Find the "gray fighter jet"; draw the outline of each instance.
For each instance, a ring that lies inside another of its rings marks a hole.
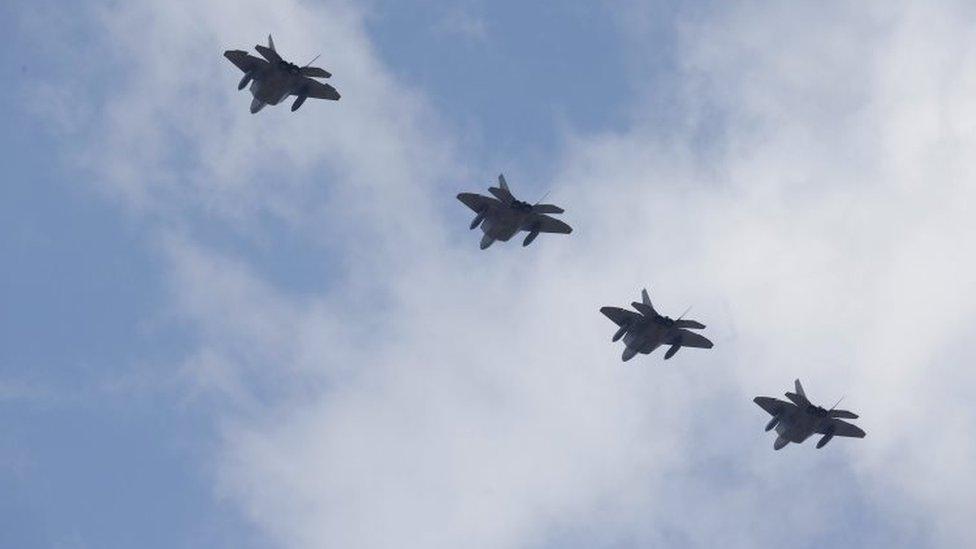
[[[480,225],[484,234],[480,243],[480,249],[486,249],[496,240],[506,242],[521,230],[529,233],[523,241],[523,246],[527,246],[541,233],[553,233],[568,234],[572,232],[572,228],[562,221],[546,214],[562,214],[564,210],[552,204],[530,204],[517,200],[511,193],[503,175],[498,175],[499,187],[490,187],[489,191],[494,197],[485,196],[473,193],[462,193],[457,195],[458,199],[477,214],[470,226],[472,230]]]
[[[706,328],[699,322],[680,318],[675,320],[657,313],[650,300],[646,288],[642,292],[642,302],[632,302],[636,312],[616,307],[603,307],[599,310],[619,327],[611,340],[615,342],[623,338],[625,347],[622,357],[622,361],[628,361],[638,353],[649,354],[661,345],[671,345],[663,359],[670,359],[682,347],[691,347],[708,349],[713,347],[713,343],[700,334],[690,331]]]
[[[290,95],[297,96],[291,107],[292,112],[297,110],[308,97],[331,100],[338,100],[341,96],[332,86],[318,81],[313,78],[328,78],[332,75],[322,68],[309,66],[318,56],[302,68],[282,59],[276,51],[272,37],[268,36],[268,46],[256,45],[255,48],[264,59],[253,56],[242,50],[227,50],[223,55],[245,73],[238,86],[240,91],[251,82],[250,91],[253,97],[250,109],[251,114],[256,113],[266,105],[276,105]]]
[[[764,430],[769,431],[775,427],[778,435],[773,447],[778,451],[790,442],[801,443],[815,433],[823,435],[816,445],[819,450],[835,436],[862,438],[867,435],[863,430],[840,419],[857,419],[858,415],[846,410],[827,409],[811,404],[807,398],[798,378],[795,382],[795,392],[784,393],[791,403],[770,397],[756,397],[753,401],[773,417],[766,426]]]

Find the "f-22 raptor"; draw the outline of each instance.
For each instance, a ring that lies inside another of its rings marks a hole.
[[[636,312],[616,307],[603,307],[599,310],[619,327],[611,339],[615,342],[623,338],[625,346],[621,359],[626,362],[639,353],[648,355],[661,345],[671,345],[664,357],[665,361],[675,355],[681,347],[713,348],[712,342],[700,334],[690,331],[704,329],[705,325],[699,322],[680,318],[675,320],[657,313],[650,300],[646,288],[642,292],[642,302],[632,302]]]
[[[858,415],[846,410],[828,409],[810,403],[798,378],[795,382],[795,392],[788,392],[784,395],[792,402],[787,402],[771,397],[756,397],[753,401],[773,417],[766,426],[764,430],[769,431],[775,427],[778,436],[772,448],[779,450],[791,442],[800,444],[815,433],[823,435],[815,447],[820,449],[835,436],[862,438],[867,435],[862,429],[840,419],[857,419]]]
[[[330,100],[337,100],[341,97],[333,86],[315,80],[315,78],[328,78],[332,75],[322,68],[310,66],[318,57],[301,67],[284,60],[277,52],[271,35],[268,35],[268,46],[256,45],[255,48],[264,59],[253,56],[242,50],[227,50],[223,55],[245,73],[238,86],[239,91],[251,83],[250,91],[253,97],[250,109],[251,114],[256,113],[266,105],[276,105],[290,95],[297,96],[291,107],[291,111],[298,110],[308,97]]]
[[[563,208],[550,204],[530,204],[516,199],[512,194],[503,175],[498,175],[499,186],[487,189],[494,196],[490,197],[472,193],[461,193],[456,196],[462,203],[477,214],[469,227],[472,231],[480,225],[484,233],[479,246],[483,251],[496,241],[506,242],[521,230],[529,233],[523,241],[523,246],[527,246],[541,233],[553,233],[568,234],[572,232],[572,228],[562,221],[550,216],[550,214],[560,214],[564,212]]]

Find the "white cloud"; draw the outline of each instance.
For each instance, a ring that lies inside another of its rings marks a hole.
[[[688,91],[675,127],[635,126],[618,134],[568,136],[558,194],[576,231],[570,238],[542,238],[526,250],[513,243],[483,252],[437,209],[452,192],[440,183],[461,170],[451,136],[417,94],[393,79],[375,58],[357,10],[345,4],[137,2],[103,15],[109,68],[135,50],[146,54],[109,93],[91,131],[105,140],[81,151],[114,194],[158,223],[172,274],[174,311],[197,329],[202,344],[188,364],[202,387],[216,387],[244,403],[227,411],[220,487],[282,545],[297,547],[518,547],[561,543],[560,532],[583,545],[767,546],[809,540],[811,544],[965,545],[972,542],[976,446],[969,333],[976,312],[972,167],[976,92],[972,10],[961,4],[788,7],[774,3],[735,3],[684,24],[674,88]],[[298,58],[324,44],[323,64],[334,72],[343,100],[294,116],[283,107],[253,117],[229,83],[235,76],[218,52],[254,41],[275,30],[279,49]],[[326,290],[309,298],[278,287],[246,258],[194,234],[201,219],[227,223],[251,238],[267,238],[265,217],[334,252],[345,268]],[[665,365],[658,355],[623,365],[598,306],[631,301],[646,284],[660,309],[677,314],[689,303],[718,345],[712,352],[685,350]],[[807,445],[774,453],[751,396],[783,392],[795,376],[804,379],[812,396],[826,404],[844,393],[869,434],[864,441],[837,440],[820,452]],[[887,528],[858,531],[848,514]]]

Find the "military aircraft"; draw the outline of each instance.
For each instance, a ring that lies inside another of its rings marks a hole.
[[[778,451],[790,442],[801,443],[815,433],[823,435],[816,445],[819,450],[835,436],[862,438],[867,435],[862,429],[840,419],[857,419],[858,415],[846,410],[828,409],[811,404],[806,395],[798,378],[795,382],[795,392],[784,393],[791,403],[770,397],[756,397],[753,401],[773,417],[766,426],[764,430],[769,431],[775,427],[778,435],[773,447]]]
[[[572,232],[572,228],[562,221],[546,214],[562,214],[564,210],[552,204],[530,204],[517,200],[512,194],[503,175],[498,176],[499,187],[490,187],[489,191],[494,197],[485,196],[473,193],[461,193],[456,196],[463,203],[477,214],[469,228],[473,230],[480,225],[483,233],[479,248],[486,249],[496,240],[504,242],[508,240],[521,230],[529,233],[523,241],[523,246],[527,246],[541,233],[553,233],[568,234]]]
[[[675,320],[657,313],[650,300],[646,288],[642,292],[642,302],[632,302],[636,312],[616,307],[603,307],[599,310],[619,327],[611,340],[615,342],[623,338],[625,347],[622,357],[622,361],[628,361],[638,353],[649,354],[661,345],[671,345],[663,359],[670,359],[681,347],[712,348],[713,343],[700,334],[690,331],[706,328],[699,322],[680,318]]]
[[[277,52],[271,35],[268,36],[268,46],[256,45],[255,48],[264,59],[253,56],[242,50],[229,50],[224,52],[224,56],[245,73],[238,86],[240,91],[251,82],[250,91],[253,97],[250,109],[251,114],[256,113],[266,105],[276,105],[290,95],[298,96],[291,106],[291,111],[297,110],[308,97],[331,100],[338,100],[341,96],[332,86],[318,81],[313,78],[328,78],[332,75],[322,68],[310,66],[318,57],[301,67],[282,59]]]

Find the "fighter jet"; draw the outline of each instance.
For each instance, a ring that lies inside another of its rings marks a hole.
[[[332,75],[322,68],[310,66],[318,57],[301,67],[282,59],[277,52],[271,35],[268,36],[268,46],[256,45],[255,49],[264,59],[253,56],[242,50],[229,50],[224,52],[224,56],[245,73],[238,86],[240,91],[251,82],[250,91],[253,97],[250,109],[251,114],[256,113],[266,105],[276,105],[290,95],[298,96],[291,106],[291,111],[296,111],[308,97],[331,100],[338,100],[341,96],[332,86],[318,81],[313,78],[328,78]]]
[[[700,334],[690,331],[704,329],[705,325],[699,322],[680,318],[675,320],[657,313],[650,300],[646,288],[642,292],[642,302],[632,302],[636,312],[616,307],[603,307],[599,310],[619,327],[611,340],[615,342],[623,338],[625,347],[622,357],[622,361],[628,361],[638,353],[649,354],[662,345],[671,345],[664,357],[665,361],[675,355],[681,347],[712,348],[713,343]]]
[[[858,415],[846,410],[827,409],[811,404],[807,398],[798,378],[795,382],[795,392],[788,392],[784,395],[792,402],[787,402],[771,397],[755,397],[754,402],[773,416],[765,428],[767,432],[775,427],[778,435],[773,448],[778,451],[790,442],[801,443],[815,433],[823,435],[816,445],[819,450],[835,436],[862,438],[867,435],[863,430],[839,418],[857,419]]]
[[[486,249],[496,240],[506,242],[521,230],[529,233],[523,241],[523,246],[527,246],[541,233],[553,233],[568,234],[572,232],[572,228],[562,221],[546,214],[562,214],[564,210],[552,204],[530,204],[517,200],[512,194],[503,175],[498,176],[499,187],[490,187],[489,191],[494,197],[485,196],[473,193],[461,193],[456,196],[463,203],[477,214],[469,228],[473,230],[480,225],[483,235],[480,244],[482,250]]]

